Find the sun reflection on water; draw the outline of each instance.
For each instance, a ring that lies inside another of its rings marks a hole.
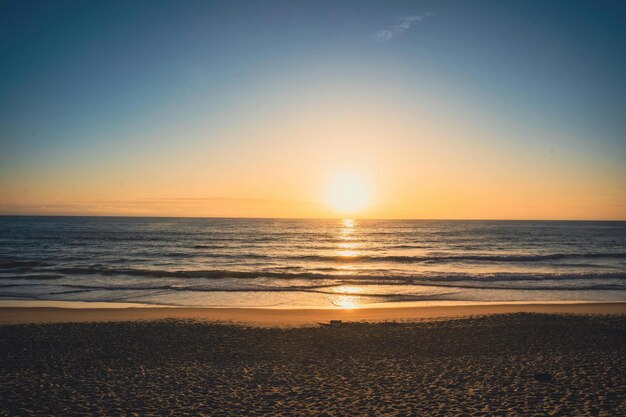
[[[360,241],[355,242],[357,236],[354,236],[356,227],[356,222],[351,219],[343,219],[341,222],[338,237],[340,241],[337,246],[336,256],[349,258],[359,256],[360,252],[357,250],[361,245]]]
[[[357,250],[363,245],[358,240],[355,233],[357,223],[352,219],[343,219],[340,224],[338,237],[340,241],[337,245],[337,249],[334,254],[342,261],[349,262],[361,255],[361,251]],[[347,285],[334,287],[333,291],[338,294],[332,297],[331,302],[336,307],[344,309],[355,309],[361,307],[360,296],[349,295],[362,293],[363,289],[357,286]],[[358,270],[357,266],[341,265],[337,269],[352,270]]]
[[[342,240],[350,240],[354,239],[353,235],[355,231],[356,226],[356,222],[351,219],[343,219],[341,222],[339,232],[339,238]]]
[[[355,222],[353,219],[345,218],[347,219],[343,219],[342,222],[343,227],[350,228],[354,228],[355,224]]]
[[[338,265],[336,268],[336,273],[339,275],[354,275],[360,271],[359,267],[354,265],[346,264],[342,265]]]
[[[352,258],[357,257],[360,253],[359,251],[355,250],[345,250],[341,251],[337,251],[335,255],[341,258]]]
[[[339,286],[334,288],[333,290],[337,293],[344,294],[348,293],[349,294],[356,294],[364,292],[364,289],[360,287],[351,285],[342,285],[344,286]]]
[[[360,305],[358,301],[358,297],[353,296],[341,295],[343,296],[339,296],[333,300],[333,305],[340,308],[345,309],[355,309],[360,307]]]
[[[342,249],[355,249],[361,246],[361,243],[353,242],[342,242],[338,244],[338,247]]]

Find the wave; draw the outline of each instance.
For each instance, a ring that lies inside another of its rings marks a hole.
[[[64,277],[63,275],[55,274],[26,274],[24,275],[14,275],[0,276],[0,280],[54,280],[59,279]]]
[[[456,261],[478,261],[501,262],[536,262],[567,259],[626,258],[626,253],[620,253],[608,252],[606,253],[562,253],[540,254],[524,254],[500,255],[496,254],[484,255],[477,254],[461,255],[455,255],[437,254],[420,256],[398,255],[359,255],[355,256],[343,255],[288,255],[282,256],[253,253],[238,254],[234,253],[225,253],[227,254],[213,253],[203,254],[204,257],[219,258],[254,259],[272,259],[288,261],[318,261],[322,262],[326,261],[349,262],[380,262],[403,263],[434,263]]]
[[[320,262],[363,263],[434,264],[452,262],[473,262],[508,263],[523,262],[527,263],[565,260],[578,261],[567,265],[577,267],[593,267],[593,264],[585,263],[586,259],[626,259],[626,253],[622,252],[557,253],[537,254],[435,254],[411,256],[397,255],[361,255],[353,256],[308,254],[298,255],[274,255],[258,253],[210,253],[202,253],[201,257],[218,259],[239,260],[266,260],[274,263],[303,262]],[[50,270],[71,274],[75,273],[88,274],[100,273],[104,275],[117,274],[155,276],[168,276],[211,277],[215,273],[208,271],[160,271],[146,270],[142,272],[132,269],[101,268],[93,271],[88,267],[75,267],[54,269],[51,263],[38,260],[9,259],[0,261],[0,272],[46,272]],[[198,253],[179,251],[164,251],[160,253],[146,253],[145,256],[180,259],[196,257]],[[230,271],[228,277],[246,277],[248,274]],[[222,270],[217,274],[223,274]]]
[[[479,261],[502,262],[525,262],[542,261],[566,259],[584,259],[607,258],[626,258],[626,253],[610,253],[563,253],[541,254],[495,255],[438,255],[416,256],[397,256],[393,255],[385,256],[335,256],[313,255],[307,255],[292,257],[296,259],[326,261],[327,260],[350,261],[354,262],[365,261],[377,261],[402,263],[435,262],[462,261]]]
[[[397,285],[419,285],[423,283],[460,282],[471,282],[478,281],[485,282],[538,281],[553,280],[557,281],[578,280],[626,280],[626,272],[590,272],[568,273],[521,273],[509,272],[487,273],[427,273],[422,274],[374,273],[342,273],[335,269],[324,269],[328,272],[289,272],[283,269],[279,271],[269,270],[232,270],[218,269],[196,270],[148,269],[134,268],[112,268],[101,265],[92,265],[81,267],[60,267],[43,269],[41,274],[31,274],[19,275],[14,273],[9,276],[0,276],[2,280],[10,279],[51,280],[63,277],[98,275],[103,276],[120,276],[144,278],[206,279],[211,280],[232,278],[237,279],[255,279],[268,278],[280,280],[330,280],[363,284],[367,283]]]
[[[43,267],[51,265],[43,261],[27,260],[19,260],[6,260],[0,261],[0,269],[24,269],[38,267]]]
[[[483,255],[479,254],[457,255],[438,254],[418,256],[404,255],[358,255],[354,256],[346,255],[273,255],[258,253],[221,253],[203,253],[199,256],[206,258],[241,259],[258,259],[288,261],[306,261],[355,263],[364,262],[417,263],[439,263],[463,261],[506,262],[536,262],[567,259],[575,259],[626,258],[626,253],[562,253],[540,254],[521,254],[503,255],[495,254]],[[159,256],[168,257],[194,257],[199,255],[194,253],[164,252]]]
[[[116,292],[121,291],[153,291],[176,292],[202,292],[209,293],[220,292],[243,293],[271,293],[298,292],[315,293],[340,296],[369,297],[381,297],[412,296],[427,297],[451,293],[420,294],[400,293],[364,292],[357,293],[343,289],[344,283],[323,285],[278,287],[266,286],[234,287],[225,286],[209,287],[201,285],[187,285],[171,284],[157,285],[150,283],[149,284],[125,285],[62,284],[55,287],[60,288],[65,288],[66,290],[47,292],[47,294],[66,294],[100,290]],[[541,284],[516,286],[492,285],[488,282],[475,284],[452,282],[425,282],[420,285],[436,288],[444,288],[448,290],[473,289],[527,291],[626,291],[626,284],[601,283],[563,286]],[[35,287],[41,286],[41,284],[2,284],[0,289],[12,288]],[[0,290],[0,294],[7,295],[6,291]]]

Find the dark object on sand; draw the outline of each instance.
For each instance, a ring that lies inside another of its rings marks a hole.
[[[551,374],[547,373],[535,373],[533,378],[539,382],[543,382],[550,383],[555,382],[555,380],[553,376]]]
[[[338,326],[343,324],[341,320],[330,320],[328,323],[324,323],[320,322],[318,324],[322,326]]]

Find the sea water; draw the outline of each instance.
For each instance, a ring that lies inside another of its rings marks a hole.
[[[132,303],[155,305],[223,307],[328,307],[351,308],[375,305],[410,305],[422,303],[564,301],[626,301],[626,222],[538,221],[350,220],[229,219],[2,216],[0,220],[0,300],[74,301]]]

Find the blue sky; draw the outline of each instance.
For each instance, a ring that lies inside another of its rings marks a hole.
[[[71,173],[94,177],[94,189],[105,186],[97,167],[102,164],[126,171],[129,179],[137,177],[133,193],[141,195],[140,177],[151,171],[133,168],[155,164],[155,154],[174,154],[192,161],[196,150],[220,156],[231,148],[247,148],[248,142],[232,132],[236,126],[251,133],[270,121],[275,125],[312,99],[331,106],[339,99],[373,100],[397,115],[417,105],[461,130],[472,131],[465,141],[498,154],[514,148],[531,171],[540,154],[568,155],[567,170],[587,171],[599,181],[613,183],[611,205],[623,204],[626,172],[626,7],[623,2],[533,1],[325,1],[309,2],[287,1],[160,1],[130,2],[2,1],[0,7],[0,196],[15,206],[50,203],[38,190],[63,186],[50,183]],[[224,197],[213,180],[200,194]],[[28,190],[28,198],[22,202],[22,190]],[[262,146],[262,138],[249,147]],[[624,206],[611,212],[626,213]]]

